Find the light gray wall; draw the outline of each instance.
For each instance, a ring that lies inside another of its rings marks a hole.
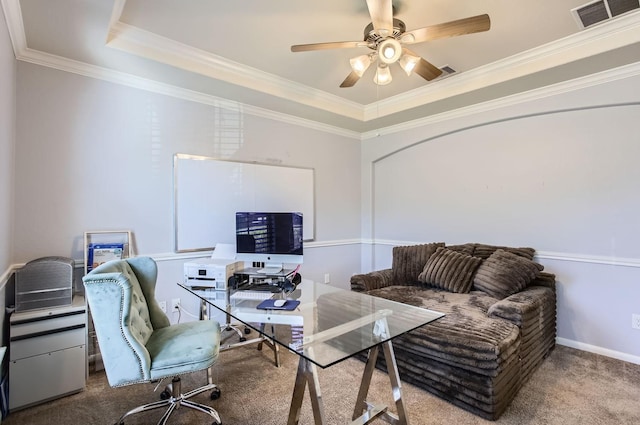
[[[182,153],[295,166],[315,169],[316,196],[316,239],[306,248],[302,276],[319,280],[330,272],[334,284],[348,288],[348,277],[359,270],[360,246],[354,243],[343,243],[359,239],[360,211],[359,163],[360,141],[265,118],[175,98],[21,62],[18,66],[18,90],[15,201],[15,260],[20,263],[48,255],[61,255],[79,260],[83,258],[82,236],[84,231],[131,229],[134,233],[136,255],[152,255],[160,261],[158,300],[188,296],[175,284],[182,281],[182,268],[185,258],[173,255],[173,192],[172,162],[174,153]]]
[[[13,154],[15,135],[16,82],[16,63],[2,8],[0,8],[0,201],[0,249],[0,277],[4,276],[12,262],[11,249],[11,227],[13,189]],[[0,281],[0,285],[4,285],[4,282]]]
[[[16,110],[16,63],[2,7],[0,9],[0,311],[4,311],[4,305],[7,294],[7,283],[11,277],[12,251],[12,219],[14,186],[13,165],[13,159],[15,140]],[[8,336],[4,335],[5,314],[0,314],[0,346],[8,343]]]
[[[390,266],[391,248],[394,244],[431,241],[443,241],[449,243],[479,242],[517,246],[532,246],[538,250],[538,259],[548,271],[557,274],[558,292],[558,335],[562,343],[640,363],[640,331],[631,328],[631,315],[640,311],[640,222],[637,218],[640,207],[640,170],[637,165],[640,149],[638,132],[640,71],[633,76],[564,93],[549,94],[503,107],[487,108],[448,119],[433,119],[429,125],[364,141],[362,166],[364,234],[375,242],[373,250],[365,257],[365,267],[376,269]]]

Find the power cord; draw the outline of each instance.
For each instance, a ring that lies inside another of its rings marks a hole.
[[[183,308],[181,304],[179,304],[178,307],[178,311],[179,315],[178,322],[179,323],[181,316],[181,312],[183,312],[188,316],[192,318],[198,319],[200,318],[199,315],[194,315],[184,308]]]

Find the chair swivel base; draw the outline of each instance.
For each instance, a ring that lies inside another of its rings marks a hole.
[[[161,408],[168,408],[158,422],[158,425],[164,425],[175,410],[182,406],[197,410],[210,416],[214,420],[213,425],[221,425],[221,420],[216,410],[208,406],[198,403],[190,401],[188,399],[205,391],[212,390],[211,399],[215,399],[220,396],[220,392],[217,386],[211,383],[188,392],[184,394],[181,393],[181,383],[180,378],[176,377],[163,393],[169,395],[167,398],[156,402],[143,405],[135,408],[127,412],[121,416],[116,425],[125,425],[124,419],[131,415]]]

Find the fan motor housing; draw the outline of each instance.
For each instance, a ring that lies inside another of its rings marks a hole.
[[[398,19],[394,18],[393,21],[393,34],[386,36],[381,36],[373,27],[373,23],[369,23],[364,30],[364,41],[365,41],[377,47],[380,43],[389,37],[391,37],[399,40],[401,36],[406,30],[406,26],[404,22]]]

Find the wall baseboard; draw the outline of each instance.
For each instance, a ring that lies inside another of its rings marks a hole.
[[[613,358],[627,362],[640,365],[640,356],[637,356],[608,349],[572,340],[559,337],[555,340],[557,344],[600,355],[607,357]]]

